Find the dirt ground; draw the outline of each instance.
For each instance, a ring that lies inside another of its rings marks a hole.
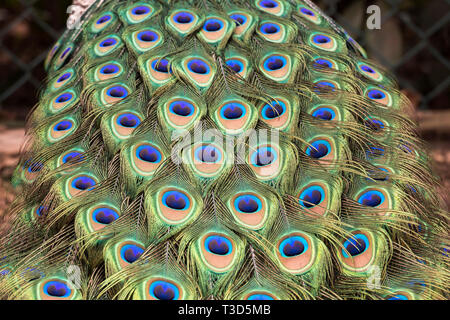
[[[10,218],[7,214],[7,209],[14,199],[16,190],[10,185],[10,180],[18,160],[20,148],[23,141],[25,132],[22,124],[0,124],[0,235],[4,232],[9,224]],[[450,199],[449,195],[450,187],[450,143],[449,134],[444,131],[450,130],[450,124],[447,128],[445,121],[446,116],[442,117],[433,115],[421,114],[418,120],[419,126],[425,133],[425,137],[431,146],[432,154],[436,171],[442,179],[441,191],[449,209],[450,207]],[[436,131],[436,128],[442,126],[444,122],[443,130]]]

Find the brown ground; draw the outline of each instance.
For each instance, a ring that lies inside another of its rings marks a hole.
[[[418,120],[421,131],[430,144],[435,165],[436,170],[442,179],[442,184],[441,191],[449,209],[450,207],[450,195],[449,197],[450,184],[450,112],[427,112],[419,114]],[[9,225],[10,217],[6,216],[7,208],[14,199],[15,191],[10,184],[11,177],[18,160],[19,153],[24,137],[24,133],[23,124],[12,123],[4,124],[0,124],[0,234],[2,234]]]

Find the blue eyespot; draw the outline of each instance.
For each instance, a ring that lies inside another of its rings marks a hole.
[[[55,131],[65,131],[69,130],[73,127],[73,123],[71,121],[63,120],[55,125],[54,128]]]
[[[252,165],[260,167],[269,165],[274,162],[275,162],[277,158],[277,154],[273,149],[272,147],[267,146],[265,147],[261,147],[256,150],[252,155],[251,159]]]
[[[69,161],[78,163],[84,160],[84,156],[79,152],[70,152],[63,157],[62,162],[65,163],[69,162]],[[77,160],[72,160],[75,159]]]
[[[379,191],[375,190],[369,190],[360,195],[358,199],[358,202],[363,205],[372,207],[376,207],[383,203],[385,201],[385,197],[383,193]]]
[[[203,28],[203,29],[208,32],[213,32],[221,30],[224,26],[224,25],[222,21],[217,19],[212,18],[207,20],[206,21]]]
[[[247,300],[274,300],[273,297],[272,297],[268,295],[262,294],[255,294],[248,296]]]
[[[299,199],[299,203],[303,206],[307,208],[311,208],[321,203],[325,197],[325,192],[323,188],[315,185],[316,186],[311,186],[305,189],[300,195]]]
[[[323,35],[315,35],[313,38],[313,42],[317,44],[325,44],[331,42],[331,38],[327,36]]]
[[[187,12],[178,12],[174,17],[174,21],[181,24],[186,24],[191,22],[194,20],[194,16],[191,13]]]
[[[162,155],[159,150],[154,147],[147,145],[142,145],[144,146],[139,146],[136,151],[137,157],[143,161],[144,161],[152,163],[158,163],[162,160]]]
[[[244,68],[244,64],[239,60],[235,59],[229,59],[231,60],[227,60],[226,63],[231,69],[237,73],[241,72]]]
[[[281,242],[279,246],[279,251],[282,257],[287,258],[288,258],[300,255],[308,250],[309,246],[307,240],[300,236],[290,236]]]
[[[201,74],[205,75],[210,73],[210,68],[207,63],[199,59],[192,59],[187,65],[189,70],[194,73]]]
[[[29,171],[27,172],[35,173],[41,171],[44,166],[45,165],[41,162],[35,162],[30,164],[27,170]]]
[[[331,149],[331,146],[329,142],[325,140],[317,140],[311,143],[311,146],[307,147],[306,154],[309,156],[313,158],[318,159],[322,158],[329,154]]]
[[[244,25],[247,21],[247,17],[241,14],[234,14],[230,15],[230,18],[234,20],[236,25],[239,26]]]
[[[159,300],[178,300],[179,298],[179,290],[175,285],[171,283],[166,281],[159,280],[154,282],[150,285],[149,291],[152,297]]]
[[[222,236],[217,235],[213,235],[208,237],[207,237],[205,241],[205,246],[207,251],[214,254],[223,256],[231,254],[232,250],[232,244],[230,240]]]
[[[46,295],[59,298],[64,298],[69,297],[71,293],[71,289],[69,288],[67,284],[61,281],[55,281],[50,281],[45,284],[43,290]]]
[[[55,101],[58,103],[63,103],[68,101],[72,99],[73,98],[73,94],[69,93],[64,93],[57,97]]]
[[[101,74],[105,74],[109,75],[110,74],[114,74],[120,71],[120,67],[114,64],[110,64],[110,65],[103,66],[100,70],[100,71]]]
[[[122,247],[120,251],[121,257],[121,258],[129,263],[132,263],[139,259],[139,258],[142,254],[144,251],[144,249],[136,245],[132,244],[127,244]]]
[[[194,112],[195,108],[194,107],[191,103],[184,101],[175,101],[171,103],[170,102],[169,108],[170,112],[180,116],[186,116],[184,117],[191,116]]]
[[[222,155],[219,149],[218,149],[212,145],[203,145],[199,147],[198,147],[195,153],[195,156],[196,160],[207,163],[215,163],[219,162],[222,158]]]
[[[105,15],[101,17],[97,20],[96,24],[102,24],[110,20],[111,20],[112,16],[111,18],[111,15]]]
[[[190,201],[188,197],[183,193],[179,191],[176,191],[172,190],[174,191],[169,191],[164,193],[162,197],[162,203],[166,206],[172,209],[177,210],[185,210],[190,207]]]
[[[280,27],[278,24],[270,23],[265,23],[261,25],[260,30],[263,34],[275,34],[279,32],[280,32]]]
[[[159,72],[164,73],[169,73],[169,61],[166,59],[155,59],[151,64],[153,69]]]
[[[94,211],[92,215],[93,215],[93,219],[97,222],[101,224],[107,225],[113,222],[119,218],[119,214],[114,210],[110,208],[106,207],[102,207],[104,208],[99,208],[95,210]]]
[[[389,298],[387,299],[389,300],[410,300],[404,295],[401,294],[397,294],[393,296]]]
[[[378,131],[377,132],[382,130],[385,128],[385,124],[381,121],[376,119],[367,119],[364,123],[366,127],[374,131]]]
[[[369,240],[366,235],[362,234],[356,234],[349,238],[345,241],[343,245],[345,249],[342,249],[342,254],[345,258],[349,258],[348,252],[350,256],[354,257],[363,253],[369,248]],[[346,249],[347,252],[345,252]]]
[[[109,47],[114,45],[117,44],[118,41],[114,38],[109,38],[104,40],[100,43],[100,47]]]
[[[333,66],[333,65],[329,60],[321,58],[319,58],[314,61],[315,64],[320,65],[317,67],[321,68],[319,67],[325,67],[332,68]]]
[[[336,116],[334,109],[322,107],[315,110],[312,114],[312,116],[318,119],[323,120],[329,121],[334,119]]]
[[[236,198],[234,202],[234,206],[236,210],[242,213],[248,214],[252,214],[261,210],[262,206],[262,204],[261,200],[257,197],[253,195],[247,194],[249,195],[242,195]]]
[[[306,8],[302,8],[300,9],[301,13],[302,13],[309,16],[315,16],[314,12],[313,12],[310,10]]]
[[[132,14],[135,15],[144,15],[149,13],[150,11],[150,9],[146,6],[138,6],[132,9]]]
[[[65,49],[60,58],[63,59],[72,49],[73,48],[69,47]]]
[[[318,93],[322,92],[321,88],[324,91],[330,90],[330,91],[334,92],[336,88],[336,85],[331,82],[327,81],[319,81],[314,84],[314,92]]]
[[[266,70],[273,71],[281,69],[287,64],[287,60],[285,57],[277,55],[273,55],[271,56],[265,60],[264,65],[264,69]]]
[[[374,70],[370,67],[366,65],[361,65],[361,70],[364,70],[362,71],[369,73],[373,73],[371,74],[375,73],[375,70]]]
[[[151,31],[143,31],[139,33],[138,32],[137,38],[142,41],[147,42],[153,42],[159,39],[159,35],[155,32]]]
[[[241,118],[245,115],[246,111],[245,107],[242,104],[234,102],[226,104],[221,108],[220,113],[221,117],[230,120],[240,119]]]
[[[376,89],[373,89],[368,92],[368,97],[373,100],[378,100],[383,99],[387,96],[386,95],[385,93],[381,91]]]
[[[57,82],[59,83],[64,81],[68,79],[72,76],[72,73],[69,72],[64,74],[59,78],[58,78]]]
[[[134,128],[138,127],[141,122],[140,118],[135,115],[136,114],[128,113],[124,113],[126,114],[121,114],[117,119],[117,123],[121,126],[128,128]]]
[[[278,101],[274,101],[270,103],[272,104],[266,104],[262,109],[262,115],[263,119],[268,120],[270,120],[278,117],[284,114],[286,110],[286,106],[284,102]]]
[[[268,8],[270,9],[278,7],[279,4],[275,1],[271,0],[263,0],[259,2],[259,5],[264,8]]]
[[[48,209],[48,207],[46,206],[39,206],[39,207],[36,211],[36,215],[41,216],[46,214]]]
[[[96,184],[95,180],[87,176],[80,176],[82,177],[78,177],[72,181],[72,187],[79,190],[84,191],[89,191],[94,189],[94,187]]]
[[[114,98],[124,98],[128,96],[128,93],[127,89],[121,86],[116,86],[112,87],[107,90],[107,95]]]

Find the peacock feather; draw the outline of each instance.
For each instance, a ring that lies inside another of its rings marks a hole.
[[[10,210],[16,218],[9,235],[0,241],[0,298],[8,299],[129,299],[171,300],[184,299],[447,299],[449,295],[449,239],[448,216],[436,191],[438,180],[430,168],[429,153],[415,132],[415,124],[407,118],[409,103],[390,74],[371,60],[352,38],[308,0],[121,0],[96,0],[82,16],[80,28],[67,30],[45,59],[48,78],[38,104],[29,117],[27,139],[12,182],[22,190]]]

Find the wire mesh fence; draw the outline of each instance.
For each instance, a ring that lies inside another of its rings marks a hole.
[[[450,79],[449,40],[450,0],[382,0],[378,1],[368,0],[319,0],[315,3],[326,13],[332,17],[341,25],[368,51],[369,56],[395,73],[401,86],[420,109],[448,109]],[[3,76],[0,79],[0,111],[8,109],[24,115],[37,101],[37,92],[45,75],[42,65],[48,49],[65,28],[66,11],[72,0],[2,0],[0,11],[0,63]],[[377,4],[381,9],[381,30],[369,30],[366,25],[368,6]]]

